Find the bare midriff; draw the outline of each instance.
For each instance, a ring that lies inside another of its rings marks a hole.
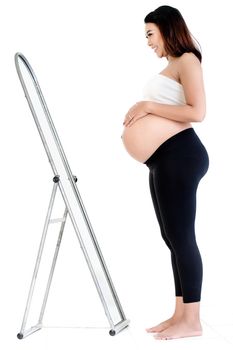
[[[132,125],[124,128],[122,136],[122,140],[127,151],[133,158],[140,162],[144,163],[158,148],[164,142],[171,137],[180,132],[193,126],[189,123],[185,123],[174,121],[154,115],[148,113],[148,115],[138,120]]]

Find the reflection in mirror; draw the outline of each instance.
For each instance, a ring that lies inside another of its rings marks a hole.
[[[119,332],[129,324],[129,320],[126,319],[118,297],[99,246],[83,203],[74,177],[72,173],[48,109],[37,79],[27,59],[22,54],[18,53],[15,56],[15,61],[17,72],[34,119],[54,174],[55,176],[59,176],[57,184],[62,194],[67,212],[70,217],[84,255],[107,317],[111,328],[110,334],[113,335]],[[17,337],[21,339],[37,330],[41,328],[42,316],[40,318],[37,326],[33,327],[28,331],[24,331],[28,315],[36,277],[36,273],[39,268],[40,258],[36,264],[25,313],[21,330]],[[50,285],[52,280],[52,276],[56,261],[55,260],[43,305],[41,315],[43,314],[48,295]],[[40,248],[38,256],[42,256],[43,243]],[[53,202],[55,197],[54,193]]]

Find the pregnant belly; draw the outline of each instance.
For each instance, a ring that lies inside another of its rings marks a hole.
[[[181,131],[191,127],[191,123],[183,123],[174,121],[154,115],[148,114],[147,116],[142,118],[135,122],[132,126],[124,128],[122,136],[122,140],[127,151],[134,159],[141,162],[145,162],[156,150],[159,146],[169,138]]]

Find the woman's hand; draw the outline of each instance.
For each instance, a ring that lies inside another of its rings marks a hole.
[[[149,113],[148,109],[150,101],[141,101],[139,102],[138,102],[130,108],[125,117],[123,124],[125,127],[130,126],[138,120],[144,117]]]

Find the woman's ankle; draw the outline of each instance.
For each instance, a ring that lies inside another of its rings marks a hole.
[[[200,325],[200,302],[194,302],[192,303],[184,303],[184,306],[183,317],[186,322],[190,324],[195,324]]]
[[[180,319],[183,315],[184,311],[184,308],[183,297],[181,296],[177,297],[176,296],[175,309],[175,310],[172,318],[176,319]]]

